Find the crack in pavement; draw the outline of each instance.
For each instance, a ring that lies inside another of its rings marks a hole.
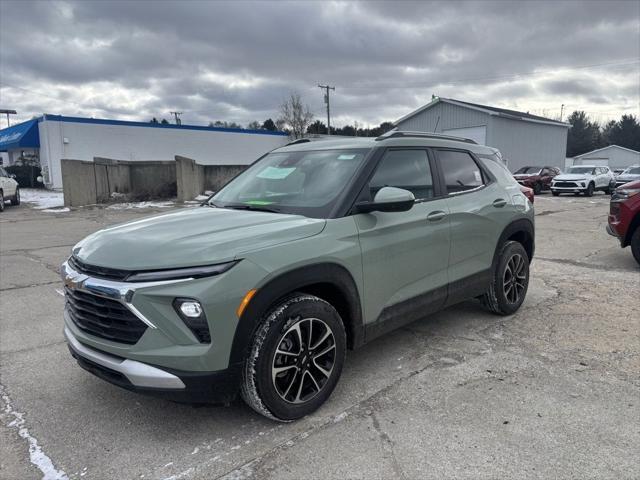
[[[384,450],[388,452],[391,458],[394,471],[396,475],[396,478],[403,479],[407,478],[395,454],[395,443],[385,431],[383,430],[375,413],[372,411],[370,416],[372,421],[372,424],[379,436]]]

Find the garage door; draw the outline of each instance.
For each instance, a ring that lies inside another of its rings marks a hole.
[[[578,159],[577,158],[573,165],[585,165],[604,166],[608,166],[609,164],[609,158],[585,158],[583,159]]]
[[[475,127],[459,128],[443,130],[442,133],[444,134],[468,138],[482,145],[486,145],[486,126],[479,126]]]

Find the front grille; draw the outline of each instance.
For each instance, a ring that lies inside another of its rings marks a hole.
[[[130,271],[96,266],[87,264],[72,256],[68,260],[69,265],[78,272],[94,277],[117,281],[124,281],[132,272]]]
[[[65,295],[68,313],[71,319],[78,328],[92,335],[119,343],[134,344],[139,340],[148,327],[141,321],[127,308],[120,302],[82,291],[71,289],[65,286]]]
[[[554,185],[555,187],[568,188],[573,188],[577,187],[577,184],[574,182],[555,182]]]

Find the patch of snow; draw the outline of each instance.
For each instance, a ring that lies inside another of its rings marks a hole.
[[[207,195],[199,195],[194,198],[195,201],[199,201],[201,202],[206,200],[210,197]]]
[[[333,418],[333,423],[338,423],[344,420],[349,414],[347,412],[343,412]]]
[[[65,213],[70,212],[70,209],[67,207],[63,207],[65,208],[57,208],[53,209],[49,208],[40,210],[43,212],[52,213]]]
[[[21,188],[20,193],[21,201],[25,203],[36,204],[33,208],[38,210],[55,208],[56,207],[64,207],[64,197],[62,192],[42,189]]]
[[[64,471],[56,469],[52,461],[42,450],[36,438],[34,438],[26,427],[23,413],[15,411],[12,405],[9,397],[5,392],[4,387],[0,386],[0,395],[4,404],[4,413],[15,418],[7,425],[11,428],[17,428],[19,436],[28,441],[29,447],[29,454],[31,463],[37,467],[43,474],[43,480],[68,480],[68,476]]]
[[[174,206],[174,201],[144,201],[142,202],[137,202],[119,203],[113,204],[107,207],[107,209],[120,210],[130,209],[153,208],[169,208]]]
[[[194,455],[198,453],[199,451],[199,447],[195,447],[193,451],[192,450],[191,455]]]

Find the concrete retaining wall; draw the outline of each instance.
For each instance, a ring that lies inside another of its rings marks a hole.
[[[208,190],[214,191],[218,190],[231,179],[246,169],[246,165],[203,165],[198,163],[194,160],[186,157],[176,156],[177,201],[187,201],[192,199]]]
[[[110,202],[113,193],[124,194],[130,200],[138,201],[156,198],[173,198],[176,194],[176,167],[175,162],[167,161],[124,161],[97,157],[91,162],[66,159],[61,160],[61,168],[65,206],[79,206]]]
[[[113,199],[113,193],[126,195],[127,200],[132,201],[177,197],[177,201],[189,201],[209,190],[217,191],[228,181],[247,167],[243,165],[203,165],[188,157],[176,156],[174,161],[125,161],[99,157],[94,158],[94,162],[68,159],[61,160],[64,198],[66,206],[78,206],[105,203]]]

